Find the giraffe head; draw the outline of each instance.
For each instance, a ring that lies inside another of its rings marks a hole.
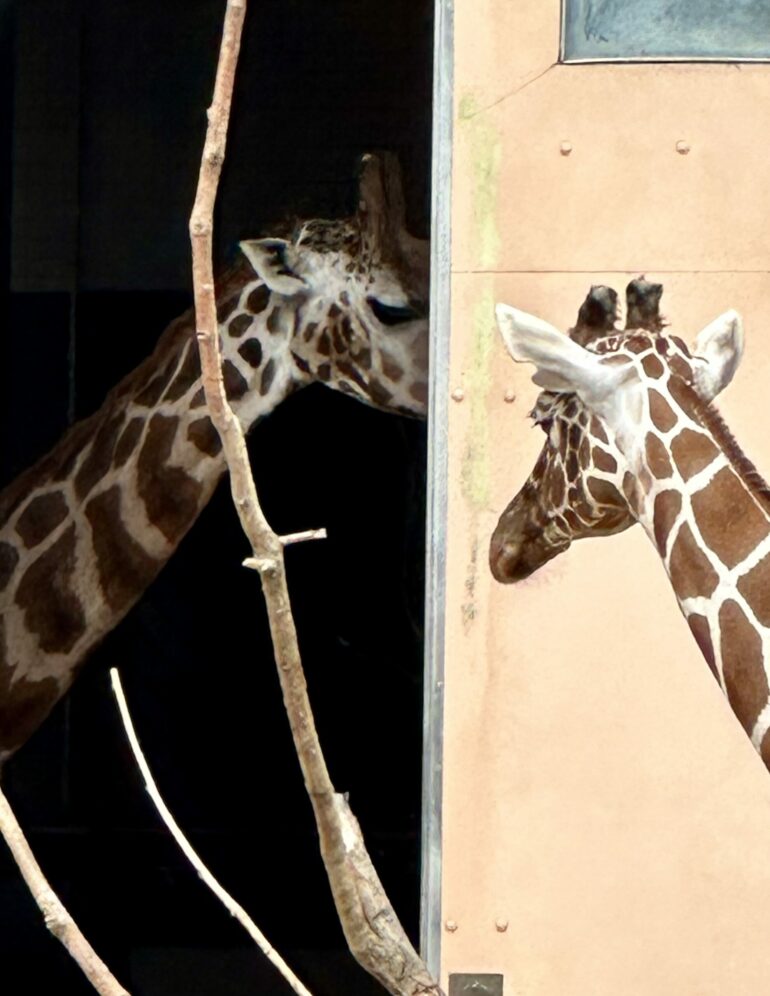
[[[285,238],[270,238],[241,242],[242,251],[266,291],[256,305],[273,308],[274,323],[290,336],[291,379],[302,384],[316,379],[375,406],[414,415],[424,415],[427,403],[429,242],[412,237],[406,229],[404,199],[398,165],[395,155],[365,155],[362,166],[357,209],[353,216],[339,221],[313,220],[297,224]]]
[[[676,437],[684,425],[696,425],[698,414],[731,381],[743,351],[742,321],[734,311],[727,312],[698,333],[692,353],[681,339],[664,331],[658,308],[662,286],[635,279],[627,289],[627,328],[616,329],[617,294],[610,288],[593,287],[580,310],[576,327],[566,337],[542,320],[501,304],[497,308],[497,321],[512,359],[535,364],[534,382],[543,388],[531,415],[547,438],[528,481],[502,514],[490,542],[490,567],[497,581],[514,582],[527,577],[577,539],[621,532],[639,519],[645,497],[655,492],[654,482],[671,474],[671,460],[678,461]]]

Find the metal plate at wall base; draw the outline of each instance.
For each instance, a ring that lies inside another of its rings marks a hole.
[[[454,973],[449,975],[449,987],[448,996],[503,996],[503,974]]]

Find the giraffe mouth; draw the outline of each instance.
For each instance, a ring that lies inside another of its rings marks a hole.
[[[503,514],[491,538],[489,552],[489,564],[492,575],[499,583],[510,584],[525,580],[551,559],[563,552],[570,546],[570,540],[559,538],[555,540],[546,536],[546,530],[536,529],[532,526],[523,528],[517,527],[514,512],[513,520],[510,512]]]
[[[524,579],[530,575],[534,569],[527,569],[521,556],[521,545],[514,545],[493,536],[490,546],[489,560],[492,576],[499,582],[505,584],[512,583]]]

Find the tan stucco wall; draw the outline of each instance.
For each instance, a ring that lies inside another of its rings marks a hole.
[[[528,369],[510,363],[493,325],[492,304],[500,298],[567,329],[591,283],[610,283],[621,292],[630,277],[642,273],[665,284],[664,311],[686,340],[728,306],[743,312],[747,333],[747,356],[719,406],[745,451],[770,475],[770,260],[769,215],[770,66],[553,66],[558,48],[558,3],[553,0],[458,0],[455,7],[455,86],[451,350],[450,399],[442,913],[442,972],[504,972],[506,996],[770,993],[770,944],[763,904],[770,893],[770,777],[729,712],[681,617],[655,550],[638,527],[618,537],[580,543],[521,586],[501,587],[488,574],[486,546],[497,516],[526,478],[543,439],[525,417],[537,394]],[[675,151],[680,139],[691,145],[688,156]]]

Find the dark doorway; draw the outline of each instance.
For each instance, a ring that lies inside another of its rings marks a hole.
[[[203,857],[317,994],[378,991],[344,952],[280,698],[257,580],[239,566],[248,549],[223,487],[145,597],[97,651],[69,697],[5,770],[6,788],[44,869],[90,940],[134,996],[289,992],[197,879],[159,824],[130,760],[109,688],[107,668],[119,665],[139,734],[167,802]],[[47,449],[71,420],[93,411],[114,382],[148,354],[165,326],[191,303],[187,230],[224,8],[223,0],[159,3],[155,0],[30,0],[18,5],[0,2],[0,187],[4,206],[0,250],[3,298],[0,483],[6,483]],[[265,511],[279,532],[326,525],[329,540],[290,549],[289,579],[312,700],[335,784],[349,795],[387,890],[413,941],[418,929],[423,577],[424,427],[315,387],[293,396],[251,435],[250,452]],[[411,230],[427,238],[429,209],[432,19],[431,0],[265,0],[249,9],[217,221],[218,259],[225,265],[237,242],[288,216],[338,217],[353,207],[357,158],[365,151],[384,148],[398,153],[404,171]],[[93,992],[43,925],[10,859],[0,848],[0,988],[7,993],[87,994]]]

